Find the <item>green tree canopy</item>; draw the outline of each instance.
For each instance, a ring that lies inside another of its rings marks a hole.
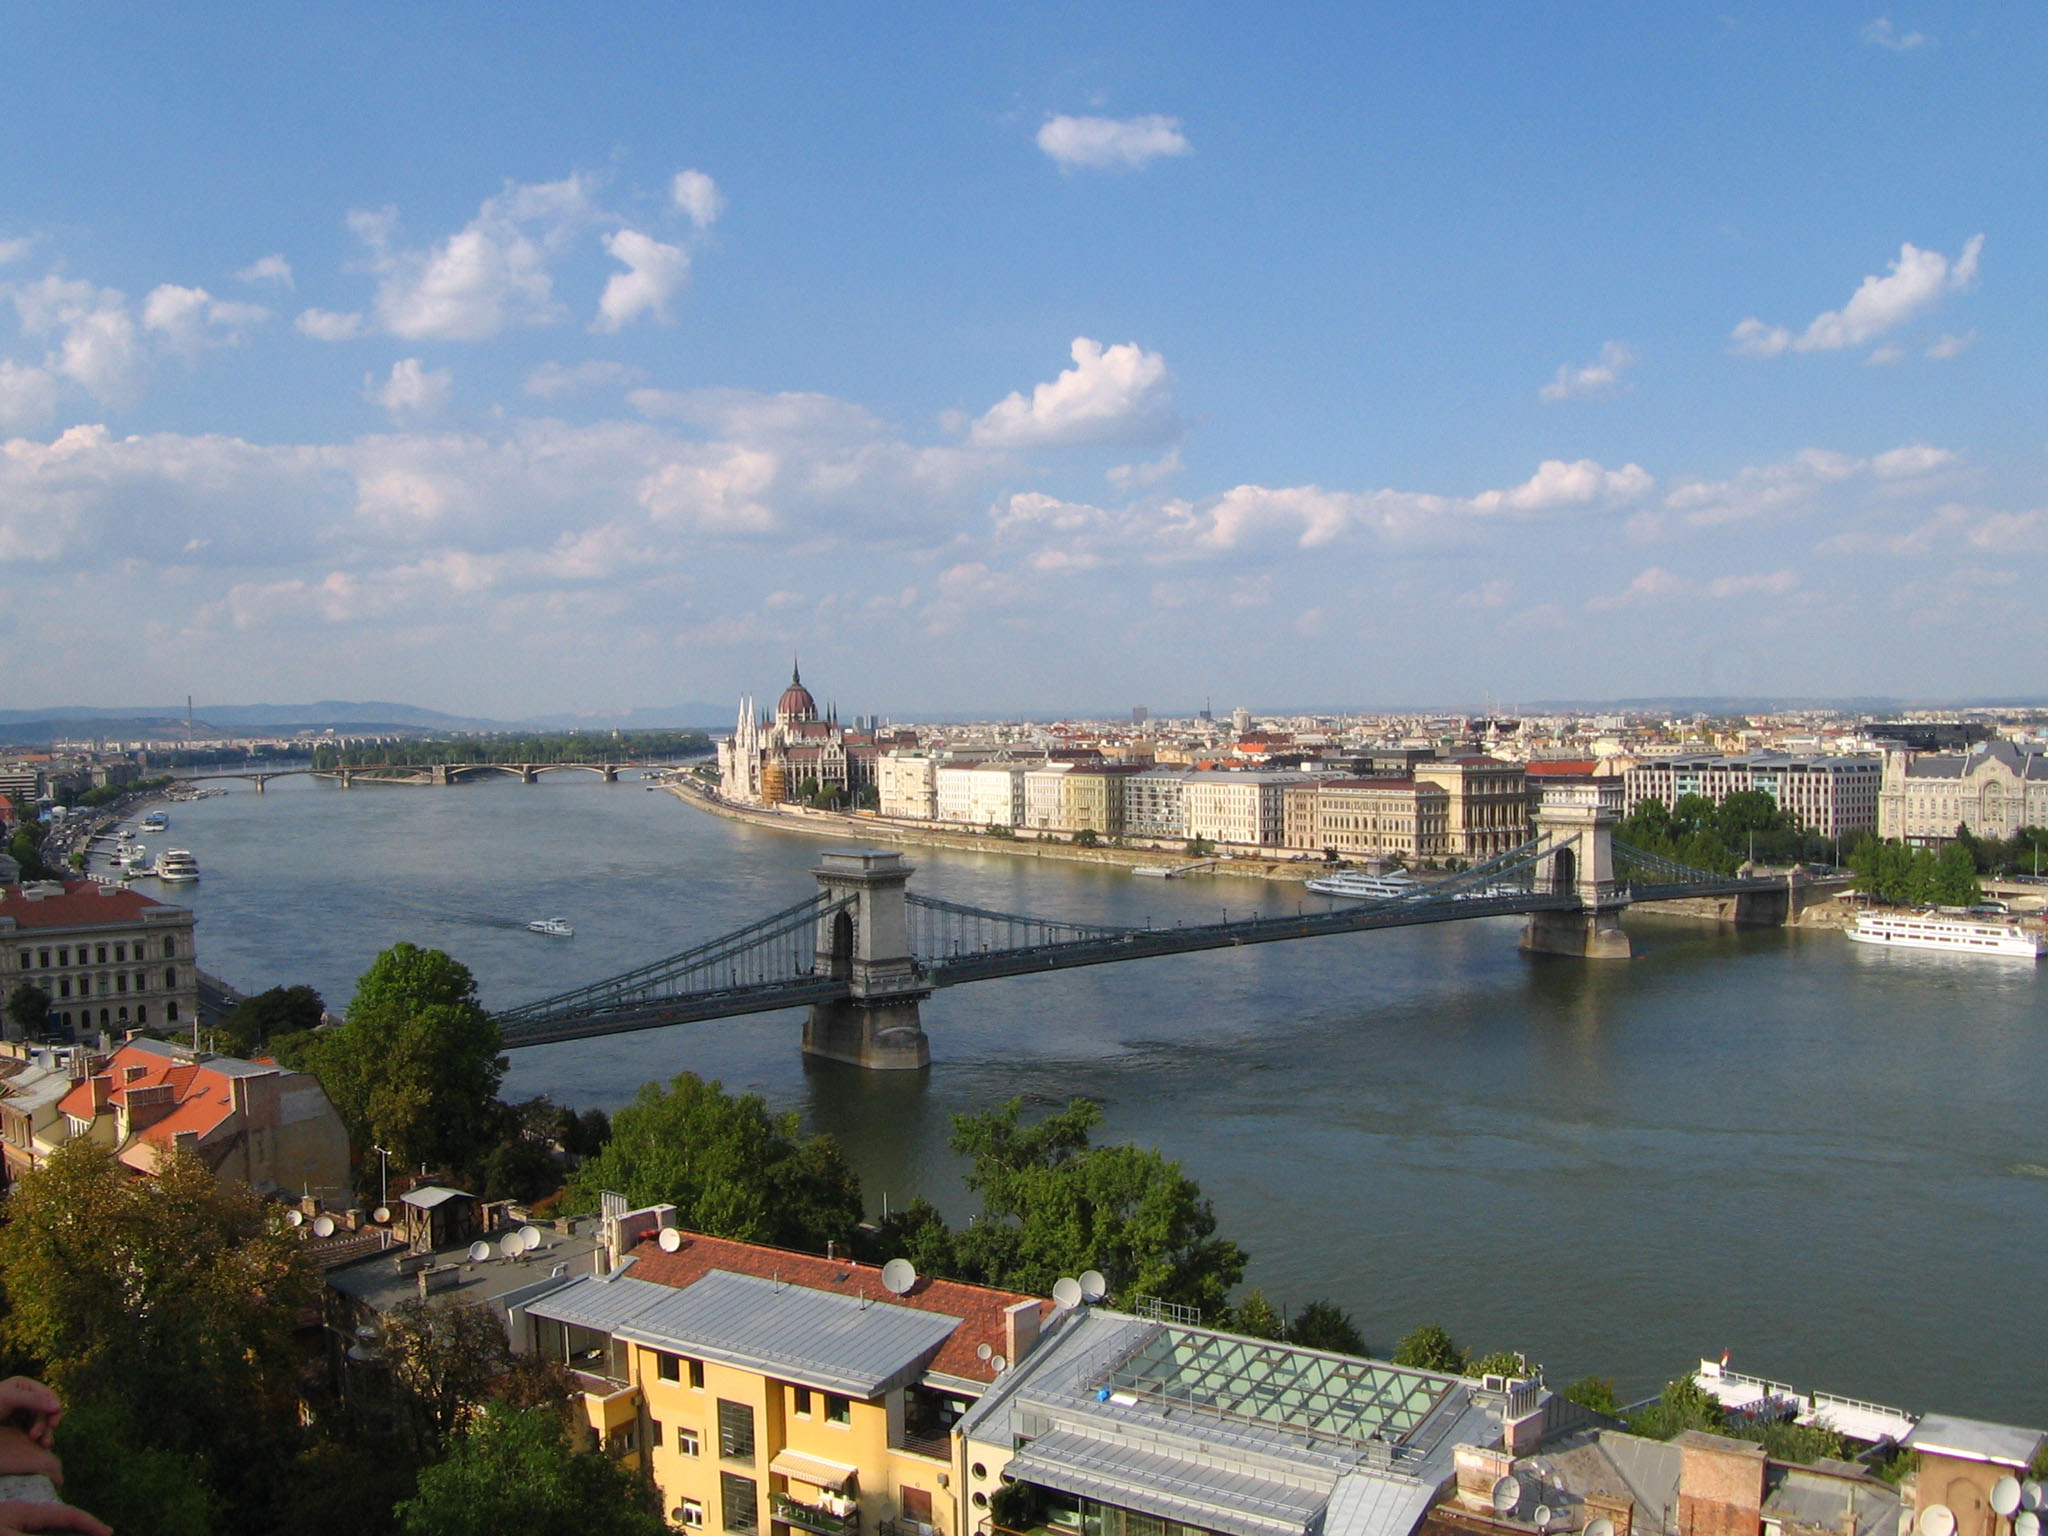
[[[1657,1400],[1627,1417],[1626,1426],[1630,1432],[1654,1439],[1668,1440],[1687,1430],[1724,1431],[1726,1416],[1718,1401],[1699,1386],[1695,1377],[1687,1375],[1668,1381]]]
[[[395,1163],[461,1168],[482,1156],[503,1129],[495,1097],[504,1069],[498,1025],[477,1001],[475,981],[468,969],[442,952],[401,943],[381,953],[359,981],[345,1023],[312,1039],[304,1064],[318,1076],[344,1122],[359,1153],[374,1145],[388,1149]]]
[[[24,981],[17,984],[8,994],[6,1009],[8,1020],[26,1035],[39,1038],[47,1026],[47,1018],[51,1005],[51,998],[47,991],[32,982]]]
[[[1220,1324],[1231,1331],[1259,1339],[1278,1340],[1284,1336],[1285,1324],[1279,1312],[1261,1289],[1254,1289],[1228,1311]]]
[[[1368,1353],[1366,1342],[1349,1314],[1332,1302],[1318,1299],[1306,1304],[1289,1318],[1284,1335],[1288,1342],[1312,1348],[1362,1357]]]
[[[240,1002],[223,1020],[216,1047],[224,1054],[244,1058],[264,1048],[273,1037],[315,1030],[324,1017],[324,1004],[318,992],[308,985],[276,986]]]
[[[829,1136],[802,1136],[797,1115],[772,1116],[759,1095],[729,1096],[720,1084],[684,1072],[665,1089],[651,1082],[611,1118],[611,1139],[575,1173],[569,1195],[578,1208],[595,1209],[601,1190],[620,1192],[636,1206],[673,1202],[684,1227],[731,1238],[818,1251],[831,1241],[850,1243],[863,1215],[858,1180]]]
[[[1592,1411],[1610,1417],[1618,1417],[1622,1406],[1613,1379],[1589,1375],[1573,1382],[1564,1389],[1566,1399]]]
[[[542,1409],[517,1409],[495,1404],[487,1407],[456,1441],[448,1459],[419,1473],[418,1495],[399,1506],[404,1531],[415,1536],[503,1536],[511,1530],[526,1536],[660,1536],[667,1531],[651,1482],[601,1452],[574,1452],[561,1417]]]
[[[1418,1328],[1400,1340],[1393,1357],[1394,1363],[1412,1368],[1462,1375],[1465,1365],[1465,1353],[1442,1324],[1427,1324]]]
[[[433,1302],[415,1297],[400,1303],[383,1317],[380,1346],[392,1379],[411,1411],[409,1416],[417,1447],[425,1454],[438,1453],[465,1416],[492,1396],[492,1387],[510,1364],[511,1352],[504,1324],[489,1306],[475,1303]]]

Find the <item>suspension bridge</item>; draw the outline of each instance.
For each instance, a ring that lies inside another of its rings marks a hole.
[[[814,872],[820,888],[802,901],[686,952],[498,1014],[507,1049],[806,1006],[805,1053],[872,1069],[916,1069],[930,1062],[918,1006],[936,990],[972,982],[1247,945],[1501,916],[1524,917],[1523,950],[1597,960],[1628,958],[1630,946],[1618,918],[1633,903],[1732,896],[1738,923],[1781,923],[1796,912],[1808,887],[1804,877],[1725,876],[1691,868],[1629,846],[1611,835],[1620,814],[1620,784],[1594,783],[1548,787],[1529,842],[1461,873],[1397,898],[1356,902],[1319,911],[1163,928],[1092,924],[995,911],[923,896],[907,889],[914,869],[895,851],[859,849],[826,852]]]

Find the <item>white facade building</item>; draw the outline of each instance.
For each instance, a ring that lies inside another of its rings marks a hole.
[[[1065,805],[1064,782],[1073,765],[1065,762],[1050,762],[1030,768],[1023,776],[1024,798],[1021,825],[1032,830],[1070,831]]]
[[[963,765],[941,764],[935,773],[938,820],[976,825],[1018,826],[1024,818],[1024,777],[1028,769],[1021,763],[992,762]]]
[[[1185,838],[1189,836],[1188,809],[1189,774],[1183,771],[1153,770],[1130,776],[1125,783],[1125,831],[1129,836],[1156,838]]]
[[[1189,776],[1187,806],[1188,836],[1217,842],[1256,846],[1280,846],[1285,838],[1285,791],[1288,786],[1309,782],[1305,774],[1274,772],[1197,771]]]
[[[1879,835],[1931,847],[1953,839],[1958,826],[1966,827],[1977,837],[2006,839],[2025,826],[2048,826],[2048,754],[2000,739],[1974,747],[1968,754],[1890,752],[1884,759],[1878,826]]]
[[[926,753],[897,750],[882,754],[877,758],[876,773],[878,797],[877,808],[881,816],[930,821],[938,818],[937,787],[938,760]]]

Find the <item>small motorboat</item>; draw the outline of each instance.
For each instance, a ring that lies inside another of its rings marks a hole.
[[[558,917],[532,919],[525,925],[529,931],[556,937],[574,937],[574,929],[566,919]]]

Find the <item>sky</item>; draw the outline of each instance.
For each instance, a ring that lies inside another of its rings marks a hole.
[[[381,698],[496,719],[777,694],[793,658],[845,714],[1331,708],[1713,694],[1979,699],[2048,692],[2038,660],[2048,633],[2048,12],[2029,6],[1499,4],[1231,6],[81,6],[14,0],[0,29],[0,707]]]

